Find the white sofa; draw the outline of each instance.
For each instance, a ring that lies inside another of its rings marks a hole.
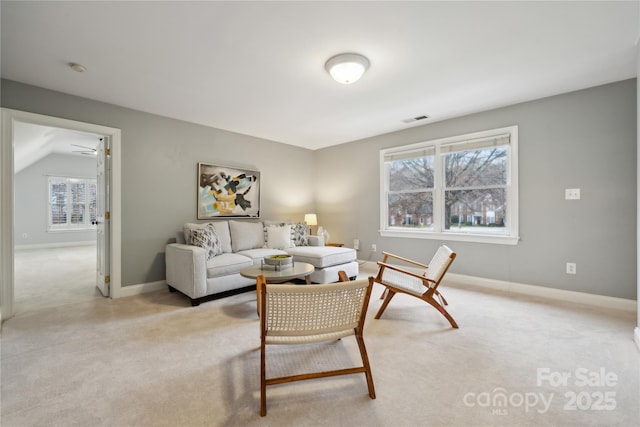
[[[311,282],[316,283],[329,283],[338,281],[338,272],[343,269],[349,277],[354,278],[358,275],[358,264],[355,249],[341,247],[325,246],[321,236],[306,236],[306,223],[293,224],[288,222],[242,220],[224,220],[197,224],[191,223],[185,224],[175,243],[167,244],[165,253],[166,269],[166,280],[171,292],[178,291],[190,298],[192,305],[196,306],[203,302],[255,289],[255,281],[241,276],[239,271],[259,264],[265,256],[285,253],[293,256],[295,262],[305,262],[313,265],[315,270],[311,275]],[[199,241],[195,243],[196,237],[203,234],[202,230],[208,227],[214,229],[215,243],[214,253],[210,253],[212,245],[203,244]]]

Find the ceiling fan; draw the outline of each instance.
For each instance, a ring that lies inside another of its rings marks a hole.
[[[84,149],[82,150],[72,150],[72,152],[77,153],[79,153],[85,155],[96,155],[96,149],[94,148],[89,147],[75,144],[70,144],[73,146],[78,147]]]

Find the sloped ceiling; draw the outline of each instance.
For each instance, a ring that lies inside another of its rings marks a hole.
[[[316,149],[502,106],[635,77],[639,11],[637,1],[555,1],[533,2],[339,1],[168,1],[44,2],[1,1],[1,73],[4,78],[174,118],[311,149]],[[358,83],[342,86],[331,79],[323,67],[328,58],[341,52],[356,52],[369,57],[371,68]],[[88,68],[83,74],[69,70],[68,62],[79,62]],[[429,115],[429,119],[405,124],[408,118]]]
[[[14,127],[14,173],[18,173],[27,167],[53,153],[68,155],[89,156],[93,155],[92,151],[98,144],[100,136],[94,134],[25,123],[17,122]]]

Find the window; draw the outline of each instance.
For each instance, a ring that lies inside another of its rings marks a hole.
[[[380,155],[381,167],[381,236],[425,238],[511,244],[518,242],[517,126],[503,128],[382,150]]]
[[[97,188],[95,179],[87,179],[56,177],[49,177],[49,214],[48,231],[61,230],[67,230],[90,229],[95,227],[91,224],[96,221]]]

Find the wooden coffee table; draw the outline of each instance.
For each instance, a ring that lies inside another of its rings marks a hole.
[[[271,284],[283,283],[298,278],[302,278],[304,277],[306,284],[311,284],[310,274],[314,272],[314,266],[308,263],[294,262],[292,267],[279,270],[277,270],[270,268],[252,267],[240,271],[240,273],[243,277],[255,279],[259,276],[264,276],[266,283]],[[259,283],[257,281],[256,286],[257,307],[258,315],[260,310],[260,299],[261,291]]]

